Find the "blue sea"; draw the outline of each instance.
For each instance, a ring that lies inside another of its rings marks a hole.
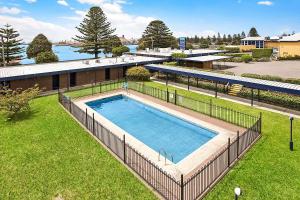
[[[66,61],[71,60],[86,59],[93,58],[93,55],[84,53],[81,53],[75,52],[79,49],[74,47],[68,46],[53,46],[52,48],[56,55],[59,57],[59,61]],[[30,64],[35,63],[34,60],[35,59],[28,59],[26,55],[26,52],[24,52],[23,55],[24,58],[21,62],[21,64]],[[132,52],[136,52],[137,45],[126,45],[129,47],[131,53]],[[104,53],[99,56],[104,57]],[[24,45],[26,51],[27,45]]]

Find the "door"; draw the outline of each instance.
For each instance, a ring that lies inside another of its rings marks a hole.
[[[58,90],[60,85],[59,75],[53,75],[52,78],[52,90]]]
[[[75,87],[76,85],[76,72],[72,73],[70,73],[70,87]]]
[[[110,68],[106,68],[105,71],[105,78],[106,82],[108,80],[110,80]]]

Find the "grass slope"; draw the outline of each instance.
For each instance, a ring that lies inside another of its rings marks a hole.
[[[113,157],[79,126],[59,105],[57,101],[57,95],[35,99],[32,104],[32,115],[22,116],[17,120],[10,122],[5,122],[1,116],[0,123],[0,199],[52,199],[59,195],[65,199],[156,199],[152,192],[143,185],[138,179]]]
[[[299,199],[300,183],[300,120],[298,119],[294,121],[294,140],[295,152],[289,152],[289,138],[290,128],[289,117],[279,114],[258,109],[219,99],[212,98],[214,103],[215,104],[228,107],[248,113],[259,115],[259,111],[263,113],[263,124],[262,128],[263,132],[263,136],[258,142],[243,158],[222,180],[207,196],[206,199],[216,200],[233,199],[234,195],[233,191],[236,186],[241,187],[243,194],[240,199],[247,199],[251,200],[260,199]],[[209,100],[211,97],[178,89],[177,88],[178,94],[183,94],[195,98],[203,100]],[[147,85],[158,87],[162,89],[166,89],[165,85],[148,81]],[[170,91],[175,88],[169,87]]]

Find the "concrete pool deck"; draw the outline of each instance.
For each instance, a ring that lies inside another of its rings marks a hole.
[[[215,155],[226,147],[229,138],[234,139],[238,130],[242,134],[245,130],[245,129],[222,121],[175,105],[163,101],[140,93],[129,90],[129,92],[122,90],[111,92],[83,98],[75,100],[75,104],[83,110],[87,109],[89,115],[95,114],[95,120],[101,123],[103,126],[122,139],[124,134],[126,137],[126,142],[135,149],[174,177],[179,180],[181,174],[184,174],[185,178],[187,178],[213,158]],[[208,128],[218,133],[218,135],[200,147],[182,160],[176,164],[173,163],[169,160],[167,160],[165,165],[165,160],[162,156],[159,161],[159,154],[155,151],[131,135],[108,120],[86,105],[87,102],[94,101],[99,99],[117,95],[122,94],[156,108],[165,112],[194,123],[200,126]]]

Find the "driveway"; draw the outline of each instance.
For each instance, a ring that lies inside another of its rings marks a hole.
[[[263,75],[267,75],[278,76],[284,78],[296,78],[300,79],[300,61],[275,61],[271,62],[255,62],[247,64],[248,63],[234,63],[228,62],[224,64],[230,68],[223,70],[225,71],[229,71],[235,73],[236,75],[240,75],[244,73],[250,73]]]

